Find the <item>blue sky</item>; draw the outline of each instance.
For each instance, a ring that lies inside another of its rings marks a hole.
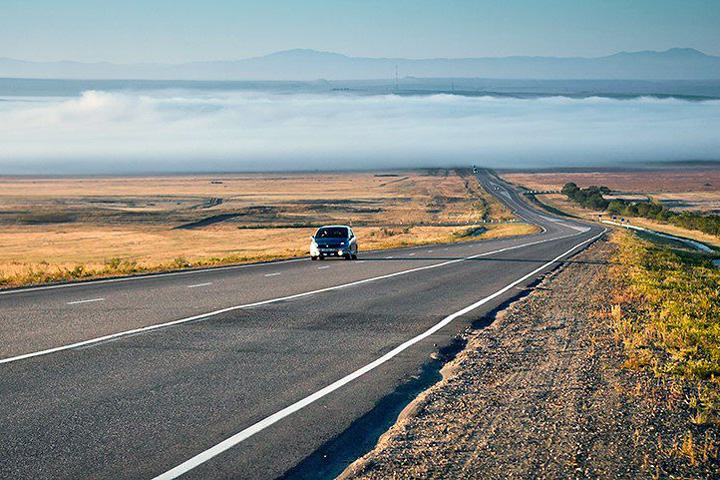
[[[123,0],[0,0],[0,56],[33,60],[61,60],[174,63],[188,61],[244,58],[292,48],[309,48],[333,51],[355,56],[444,57],[526,55],[599,56],[623,50],[661,50],[673,47],[694,47],[709,54],[720,55],[720,0],[304,0]]]

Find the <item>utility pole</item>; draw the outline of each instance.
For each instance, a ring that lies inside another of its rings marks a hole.
[[[395,92],[396,94],[399,93],[399,69],[397,64],[396,63],[395,74]]]

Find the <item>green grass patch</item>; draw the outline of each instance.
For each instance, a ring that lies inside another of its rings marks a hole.
[[[676,250],[641,239],[629,233],[622,233],[614,236],[618,249],[613,273],[620,279],[620,285],[614,297],[610,317],[618,340],[622,342],[628,355],[627,367],[651,369],[656,375],[666,375],[698,382],[698,395],[694,400],[699,423],[718,423],[720,408],[720,271],[712,265],[713,257],[692,252]]]

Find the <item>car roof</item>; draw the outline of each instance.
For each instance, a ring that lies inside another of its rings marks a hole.
[[[324,225],[319,227],[318,228],[318,229],[327,228],[347,228],[349,229],[352,228],[346,225]]]

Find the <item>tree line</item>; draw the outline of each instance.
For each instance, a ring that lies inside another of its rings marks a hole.
[[[691,212],[674,212],[658,202],[651,202],[631,201],[615,199],[610,201],[604,198],[603,194],[608,194],[612,191],[607,186],[590,186],[584,189],[579,188],[575,183],[571,182],[564,185],[561,192],[571,199],[585,208],[601,211],[605,211],[610,214],[631,217],[640,217],[670,223],[683,228],[695,230],[720,237],[720,215],[714,214],[705,215]]]

